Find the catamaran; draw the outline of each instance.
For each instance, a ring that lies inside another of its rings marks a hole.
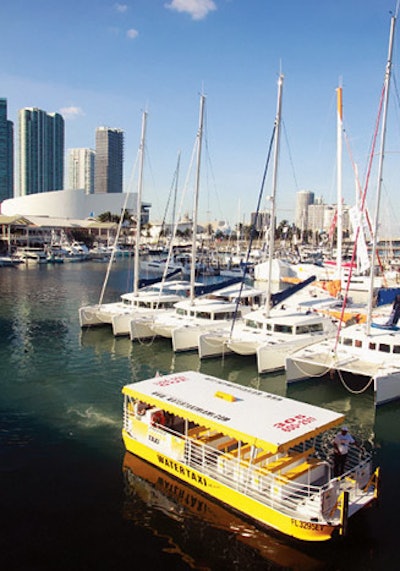
[[[400,300],[398,295],[393,305],[393,309],[389,319],[373,322],[372,309],[374,286],[374,272],[371,271],[366,323],[356,324],[340,330],[335,338],[307,347],[296,352],[286,359],[286,378],[289,383],[316,376],[320,377],[337,373],[341,381],[351,390],[362,392],[373,386],[375,406],[400,398],[400,330],[397,325],[400,314]],[[371,256],[371,267],[375,268],[375,259],[378,240],[378,228],[380,199],[383,176],[383,163],[385,151],[386,125],[387,118],[392,61],[393,41],[398,10],[391,20],[390,38],[383,93],[382,119],[374,229]],[[365,204],[365,192],[363,201]]]
[[[115,336],[129,334],[129,324],[134,315],[141,315],[152,312],[157,308],[168,309],[172,308],[182,297],[179,292],[187,290],[187,284],[180,281],[172,283],[167,283],[165,274],[161,282],[157,278],[141,281],[150,287],[140,287],[139,271],[140,267],[140,248],[141,216],[137,215],[136,241],[135,245],[133,291],[122,294],[118,301],[109,303],[102,303],[105,287],[113,260],[113,253],[111,257],[108,270],[101,294],[99,303],[91,306],[84,306],[79,309],[79,319],[81,327],[90,327],[107,324],[111,325]],[[142,205],[143,172],[145,142],[147,119],[147,113],[143,111],[141,137],[139,149],[140,165],[138,181],[138,186],[136,212],[140,214]],[[177,273],[172,271],[170,276]],[[116,238],[114,246],[118,244]]]
[[[271,285],[274,254],[277,175],[279,148],[283,82],[282,73],[278,80],[278,93],[274,132],[274,165],[272,185],[270,223],[268,244],[269,248],[267,291],[264,306],[256,311],[248,313],[242,321],[234,321],[230,330],[220,328],[216,331],[207,332],[199,337],[199,352],[200,358],[215,356],[221,354],[235,353],[243,356],[256,355],[258,369],[260,373],[275,371],[284,368],[286,356],[296,349],[314,342],[321,338],[325,339],[335,334],[336,326],[330,318],[313,313],[307,310],[301,311],[285,311],[271,312],[272,301]],[[315,279],[314,275],[311,280]]]
[[[343,423],[344,418],[342,414],[192,371],[146,379],[123,387],[124,402],[122,435],[127,451],[150,463],[263,525],[268,526],[290,536],[307,541],[322,541],[330,539],[336,533],[346,533],[348,519],[375,499],[378,494],[379,468],[373,470],[371,454],[358,448],[349,452],[344,474],[335,478],[332,474],[332,461],[326,445],[328,439],[333,439],[330,430]]]
[[[196,266],[195,262],[190,264],[190,286],[187,298],[176,303],[173,311],[153,312],[143,316],[139,315],[132,319],[130,323],[130,336],[132,341],[160,336],[172,339],[174,351],[186,351],[197,349],[199,335],[202,329],[211,329],[220,326],[221,322],[232,321],[237,313],[237,305],[235,301],[227,300],[222,297],[211,299],[207,297],[197,297],[195,283]],[[196,151],[197,159],[194,196],[192,231],[192,244],[191,261],[197,260],[198,199],[199,201],[201,156],[203,135],[205,96],[201,94],[199,116],[199,125],[196,140]],[[258,291],[253,297],[259,297],[262,292]],[[231,278],[237,282],[241,278]],[[226,284],[220,284],[221,289]]]

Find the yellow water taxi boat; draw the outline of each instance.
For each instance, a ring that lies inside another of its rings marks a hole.
[[[161,376],[127,385],[123,389],[124,398],[123,439],[127,450],[181,480],[258,522],[301,540],[322,541],[331,538],[334,533],[345,534],[348,518],[374,500],[378,493],[378,469],[372,470],[371,456],[358,449],[349,453],[345,474],[333,478],[330,456],[332,449],[326,446],[330,430],[343,422],[343,415],[325,409],[229,382],[194,371]]]

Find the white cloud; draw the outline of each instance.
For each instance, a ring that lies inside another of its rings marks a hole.
[[[122,13],[123,13],[127,12],[128,8],[128,6],[127,4],[123,4],[117,3],[114,5],[117,12]]]
[[[172,1],[164,6],[167,8],[179,12],[189,14],[193,20],[199,20],[203,19],[207,16],[209,12],[215,11],[218,8],[213,0],[170,0]]]
[[[85,115],[82,109],[79,107],[73,106],[69,106],[71,107],[65,107],[60,109],[60,112],[63,117],[68,120],[69,119],[75,119],[76,117]]]
[[[128,30],[127,29],[126,36],[130,39],[135,39],[139,34],[139,33],[136,29],[132,28]]]

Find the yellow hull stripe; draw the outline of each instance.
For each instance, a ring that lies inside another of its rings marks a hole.
[[[310,541],[324,541],[330,539],[334,531],[339,526],[328,525],[310,522],[290,517],[238,492],[216,480],[175,460],[171,459],[167,456],[154,450],[130,437],[123,429],[123,440],[127,450],[172,475],[216,499],[259,522],[283,533],[301,540]]]

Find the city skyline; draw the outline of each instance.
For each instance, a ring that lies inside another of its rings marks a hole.
[[[66,148],[94,147],[94,131],[99,124],[123,129],[125,136],[125,173],[124,190],[128,188],[139,144],[141,114],[144,108],[149,112],[147,162],[145,166],[144,200],[153,204],[152,216],[161,220],[175,167],[177,153],[182,150],[181,187],[187,178],[196,131],[199,93],[206,93],[206,142],[201,177],[200,216],[202,220],[227,219],[232,226],[255,209],[275,116],[277,78],[281,70],[284,74],[283,105],[283,126],[277,190],[277,219],[294,219],[295,193],[302,189],[309,189],[329,203],[336,202],[336,122],[335,91],[340,82],[343,86],[345,143],[343,162],[344,199],[350,204],[354,202],[355,186],[352,161],[364,180],[369,150],[376,120],[386,61],[391,11],[395,10],[395,1],[351,0],[328,3],[306,0],[300,5],[293,0],[284,3],[255,0],[250,5],[236,0],[205,0],[119,3],[100,1],[55,6],[47,0],[29,3],[22,11],[20,2],[5,0],[0,7],[0,46],[7,55],[0,74],[0,95],[8,99],[10,120],[15,121],[18,109],[30,105],[59,111],[66,120]],[[398,207],[395,163],[399,145],[394,136],[396,97],[392,97],[385,169],[385,204],[382,211],[394,217]],[[373,211],[375,178],[372,172],[368,200]],[[265,210],[271,182],[267,179],[262,206]],[[191,209],[189,194],[183,211]]]

